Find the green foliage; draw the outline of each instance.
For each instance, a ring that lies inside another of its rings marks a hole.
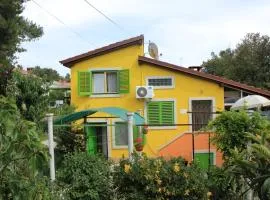
[[[248,133],[250,140],[248,145],[246,149],[239,151],[236,148],[233,152],[231,159],[229,160],[228,167],[229,172],[237,177],[240,175],[249,181],[246,181],[247,185],[251,188],[264,200],[268,200],[270,198],[266,198],[269,194],[269,189],[264,188],[269,184],[270,172],[270,126],[267,126],[265,130],[261,130],[255,134],[256,135]]]
[[[262,199],[269,200],[270,198],[270,178],[267,178],[264,182],[261,188]]]
[[[23,5],[27,0],[1,0],[0,5],[0,78],[1,76],[0,83],[0,95],[6,95],[6,89],[8,82],[12,76],[13,65],[16,59],[15,54],[23,51],[25,50],[19,46],[22,42],[29,41],[39,38],[43,33],[42,28],[34,23],[26,19],[21,15],[24,9]]]
[[[70,78],[71,80],[70,75],[68,72],[65,76],[65,80],[70,82]]]
[[[110,167],[109,162],[102,157],[98,156],[89,155],[85,152],[74,152],[66,155],[63,164],[62,168],[58,170],[57,178],[59,182],[58,186],[62,186],[62,193],[69,199],[76,199],[80,200],[85,199],[98,200],[107,199],[111,199],[112,193],[112,183]]]
[[[18,111],[15,102],[2,96],[0,98],[0,199],[46,199],[46,196],[49,192],[40,170],[46,166],[47,162],[47,155],[45,150],[40,141],[38,132],[34,123],[23,119]]]
[[[236,47],[236,49],[228,49],[220,51],[219,56],[212,52],[212,58],[209,60],[203,63],[206,72],[209,73],[225,77],[230,79],[259,87],[270,88],[270,40],[269,36],[265,35],[261,35],[258,33],[248,33],[245,37]]]
[[[158,158],[152,159],[145,156],[141,158],[142,157],[134,156],[134,161],[130,162],[129,160],[121,160],[119,165],[116,165],[114,171],[114,178],[115,186],[117,186],[117,190],[122,197],[129,200],[161,199],[173,199],[192,200],[199,199],[201,200],[206,199],[207,192],[206,183],[206,177],[202,170],[194,164],[190,166],[186,166],[184,160],[181,158],[176,158],[169,160],[165,160],[162,158]]]
[[[62,166],[62,162],[66,154],[78,151],[82,152],[85,151],[85,139],[83,129],[80,127],[55,127],[54,131],[55,141],[56,143],[57,141],[57,145],[55,149],[56,159],[56,166],[60,167]]]
[[[208,125],[209,129],[215,132],[215,134],[212,138],[212,142],[217,146],[217,148],[223,152],[223,157],[226,159],[232,155],[231,151],[236,148],[240,151],[246,149],[248,141],[250,140],[247,133],[255,134],[265,129],[269,125],[269,121],[262,117],[259,113],[255,112],[250,115],[244,111],[238,111],[240,112],[232,111],[227,111],[222,113]]]
[[[46,82],[48,82],[52,83],[53,81],[57,81],[61,79],[62,78],[56,70],[49,68],[40,68],[40,66],[37,66],[31,69],[31,73],[41,78]]]
[[[22,74],[18,72],[14,72],[13,75],[12,84],[14,84],[10,86],[8,91],[8,95],[13,97],[16,101],[17,106],[19,109],[24,118],[31,121],[38,122],[43,118],[45,117],[45,113],[48,108],[49,101],[48,94],[48,85],[41,79],[35,76],[29,75],[22,75]]]
[[[218,148],[224,153],[226,170],[225,172],[234,180],[239,180],[235,182],[235,187],[240,188],[245,182],[245,188],[254,190],[256,194],[258,194],[261,199],[265,199],[269,192],[264,186],[267,185],[267,181],[270,176],[270,122],[256,112],[250,115],[243,111],[237,112],[233,111],[229,111],[223,113],[210,123],[209,127],[215,132],[215,136],[213,137],[213,141]],[[245,192],[241,191],[243,196]]]
[[[241,199],[240,194],[241,196],[241,189],[243,185],[243,182],[239,179],[236,178],[236,177],[229,173],[227,169],[223,167],[222,168],[214,167],[210,168],[210,169],[208,173],[208,186],[209,190],[213,195],[214,199],[223,200],[229,200],[227,199],[233,200],[237,200]]]

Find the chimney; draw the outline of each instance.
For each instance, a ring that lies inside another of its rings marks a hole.
[[[189,66],[188,68],[195,71],[201,72],[201,71],[203,67],[201,66]]]
[[[27,72],[31,72],[33,69],[34,68],[31,67],[27,68]]]

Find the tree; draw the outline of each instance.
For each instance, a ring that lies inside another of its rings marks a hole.
[[[24,9],[23,4],[28,0],[1,0],[0,5],[0,78],[0,94],[6,95],[6,88],[9,80],[11,79],[12,75],[11,75],[14,68],[14,65],[16,61],[16,57],[15,54],[26,50],[20,47],[21,42],[31,41],[40,37],[43,33],[42,28],[34,23],[28,20],[21,15]]]
[[[249,140],[251,140],[247,137],[247,133],[255,134],[264,130],[265,130],[269,123],[269,121],[256,112],[250,115],[244,111],[227,111],[222,113],[208,125],[209,129],[215,132],[215,134],[212,138],[212,142],[216,145],[218,149],[222,151],[224,159],[228,159],[232,156],[232,152],[236,147],[240,151],[246,149]]]
[[[270,122],[266,119],[256,112],[251,115],[243,111],[238,112],[234,111],[228,111],[223,113],[210,123],[209,127],[215,132],[213,139],[214,144],[223,152],[225,160],[225,165],[227,169],[226,173],[227,173],[237,179],[240,186],[243,182],[248,186],[246,191],[253,189],[258,194],[261,199],[266,200],[270,199]],[[245,191],[242,191],[244,196]]]
[[[65,80],[69,82],[70,82],[70,74],[68,72],[65,76]]]
[[[49,82],[57,81],[61,79],[62,78],[56,70],[49,68],[41,68],[38,66],[35,67],[31,69],[31,73],[43,79],[44,81]]]
[[[8,90],[8,96],[13,97],[15,100],[16,104],[22,115],[26,119],[30,121],[39,122],[45,115],[46,110],[48,109],[49,101],[49,97],[48,93],[49,91],[48,84],[40,78],[32,75],[24,75],[19,72],[15,71],[12,77],[12,85],[9,85]]]
[[[14,101],[10,99],[0,96],[0,173],[0,199],[48,199],[49,191],[43,178],[41,171],[47,164],[47,154],[43,146],[40,141],[38,132],[34,123],[23,119],[18,110]]]
[[[235,49],[228,49],[220,51],[218,56],[212,52],[211,55],[213,57],[202,64],[205,68],[205,72],[216,75],[221,76],[237,81],[263,88],[270,89],[270,37],[266,35],[261,35],[258,33],[248,33],[245,37],[236,47]]]

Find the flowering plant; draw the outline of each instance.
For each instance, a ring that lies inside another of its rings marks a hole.
[[[127,199],[176,199],[180,199],[184,200],[195,199],[202,200],[207,199],[206,177],[201,169],[195,164],[188,166],[183,158],[175,158],[168,160],[161,158],[148,158],[144,155],[141,157],[137,155],[134,155],[134,160],[130,161],[125,159],[121,160],[119,165],[116,166],[114,170],[114,179],[115,183],[118,187],[118,192]]]

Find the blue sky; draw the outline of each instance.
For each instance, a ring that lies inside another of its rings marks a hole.
[[[122,28],[117,27],[111,23],[82,0],[34,0],[44,8],[56,16],[72,29],[79,33],[82,37],[79,37],[68,28],[60,23],[31,1],[26,3],[23,15],[29,19],[40,25],[44,28],[44,34],[39,40],[29,43],[22,44],[28,51],[18,55],[19,57],[18,62],[26,68],[38,65],[42,67],[49,67],[57,70],[60,74],[64,75],[69,72],[69,69],[62,66],[58,61],[66,58],[118,41],[142,34],[145,36],[145,41],[151,40],[157,44],[159,48],[159,52],[163,54],[161,60],[169,62],[186,67],[193,65],[199,65],[204,61],[210,58],[210,52],[216,52],[229,47],[234,48],[237,43],[243,38],[246,33],[255,32],[270,35],[270,1],[248,0],[229,0],[225,1],[213,0],[191,0],[187,1],[177,0],[95,0],[87,0],[119,24]]]

